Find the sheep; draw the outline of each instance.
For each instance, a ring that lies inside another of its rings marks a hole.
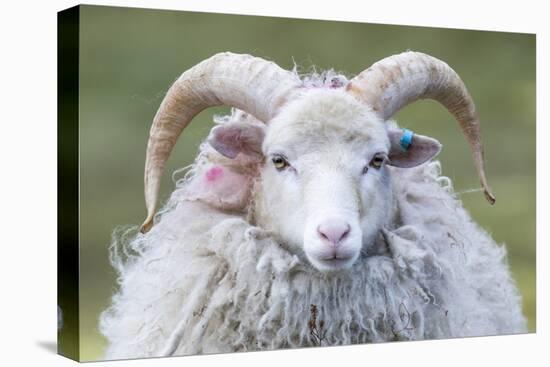
[[[118,274],[118,287],[111,304],[100,316],[100,330],[109,343],[104,357],[110,359],[278,349],[320,345],[333,345],[521,333],[527,330],[521,307],[521,298],[507,264],[505,247],[497,244],[466,212],[435,157],[442,148],[438,140],[402,129],[391,118],[403,106],[426,97],[440,102],[455,116],[468,140],[484,193],[491,205],[495,200],[485,178],[480,127],[473,102],[459,76],[443,61],[422,53],[409,51],[383,59],[350,80],[331,71],[300,78],[296,71],[286,71],[271,62],[253,56],[228,53],[217,54],[183,73],[168,91],[154,119],[147,148],[145,175],[145,193],[148,215],[139,233],[136,226],[114,233],[110,259]],[[219,104],[234,107],[228,116],[214,118],[217,123],[201,146],[196,159],[160,211],[155,213],[161,173],[179,134],[200,110]]]

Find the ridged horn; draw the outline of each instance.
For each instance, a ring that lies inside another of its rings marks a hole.
[[[390,118],[398,111],[405,106],[420,99],[432,99],[442,104],[457,120],[469,144],[477,172],[486,198],[490,204],[494,204],[495,200],[487,183],[485,172],[483,146],[479,121],[473,101],[464,84],[456,72],[443,61],[423,53],[409,51],[382,59],[352,79],[347,86],[347,91],[367,103],[386,120]]]
[[[299,78],[291,72],[284,70],[272,62],[252,56],[227,53],[219,53],[193,67],[182,74],[169,89],[156,114],[153,121],[147,146],[144,181],[145,199],[147,210],[147,216],[141,228],[141,232],[147,232],[152,226],[156,208],[161,178],[168,158],[180,134],[197,114],[208,107],[223,105],[232,106],[245,111],[265,122],[271,119],[292,91],[301,84]]]

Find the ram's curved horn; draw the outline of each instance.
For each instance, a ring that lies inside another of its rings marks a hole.
[[[347,86],[348,91],[373,107],[386,120],[390,118],[403,107],[412,102],[422,99],[432,99],[441,103],[454,115],[467,139],[471,149],[476,169],[487,200],[492,204],[496,201],[487,183],[484,166],[484,157],[479,120],[476,112],[474,103],[464,84],[456,72],[444,62],[431,56],[422,53],[409,51],[382,59],[352,79]]]
[[[200,63],[183,73],[169,89],[153,120],[147,147],[144,179],[147,216],[141,228],[142,232],[147,232],[152,226],[157,203],[161,177],[167,160],[181,132],[199,112],[210,106],[226,105],[236,107],[251,114],[265,123],[271,119],[292,91],[302,83],[295,74],[282,69],[272,62],[251,56],[228,53],[219,53]]]

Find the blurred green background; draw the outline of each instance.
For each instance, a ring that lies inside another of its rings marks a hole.
[[[535,330],[535,60],[535,35],[292,19],[107,7],[81,6],[80,47],[80,120],[81,246],[80,331],[82,360],[100,359],[106,343],[97,330],[99,312],[106,308],[115,289],[115,274],[108,262],[108,248],[112,231],[117,225],[140,224],[145,215],[143,192],[143,172],[145,148],[151,121],[166,91],[180,73],[213,54],[223,51],[252,54],[272,60],[284,68],[293,68],[293,60],[306,72],[314,65],[319,70],[333,67],[349,76],[355,75],[379,59],[409,49],[421,51],[443,59],[460,74],[472,94],[480,115],[485,142],[489,181],[497,197],[494,208],[487,204],[481,192],[464,192],[461,197],[475,220],[508,248],[511,267],[522,293],[530,332]],[[466,143],[451,115],[435,102],[425,101],[407,107],[396,116],[401,125],[438,139],[444,146],[442,154],[443,173],[453,179],[456,192],[462,192],[479,187]],[[212,124],[212,113],[226,112],[229,108],[213,108],[200,114],[182,136],[169,162],[167,172],[191,163],[201,140],[205,138]],[[174,187],[168,173],[164,177],[161,195],[164,200]]]

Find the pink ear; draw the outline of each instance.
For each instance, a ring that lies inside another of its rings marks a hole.
[[[442,145],[436,140],[429,137],[416,134],[412,135],[412,140],[410,140],[410,145],[406,149],[402,146],[401,141],[404,133],[402,129],[388,128],[388,134],[391,146],[389,154],[389,164],[396,167],[407,168],[414,167],[426,162],[436,156],[441,151]]]
[[[261,148],[264,137],[264,128],[259,126],[248,123],[232,123],[230,124],[217,126],[212,131],[208,143],[221,154],[232,159],[236,158],[239,153],[255,157],[262,157],[262,152]]]

